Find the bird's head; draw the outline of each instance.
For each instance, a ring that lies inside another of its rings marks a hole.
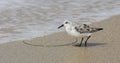
[[[64,24],[61,24],[58,28],[58,29],[64,26],[66,26],[64,27],[68,26],[72,24],[69,20],[66,20],[62,23]]]

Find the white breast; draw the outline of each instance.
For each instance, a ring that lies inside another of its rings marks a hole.
[[[67,33],[73,36],[77,36],[76,37],[80,36],[80,33],[75,30],[74,27],[66,27],[66,29]]]

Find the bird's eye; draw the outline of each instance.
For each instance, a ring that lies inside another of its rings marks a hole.
[[[65,22],[65,24],[68,24],[68,22]]]

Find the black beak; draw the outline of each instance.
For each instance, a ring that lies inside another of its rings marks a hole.
[[[62,24],[62,25],[58,27],[58,29],[64,26],[64,24]]]

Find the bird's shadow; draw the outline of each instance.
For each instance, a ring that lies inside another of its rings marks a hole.
[[[106,45],[108,43],[87,43],[87,46],[83,45],[85,44],[83,42],[81,46],[79,46],[78,42],[77,44],[72,45],[75,47],[90,47],[97,46]]]

